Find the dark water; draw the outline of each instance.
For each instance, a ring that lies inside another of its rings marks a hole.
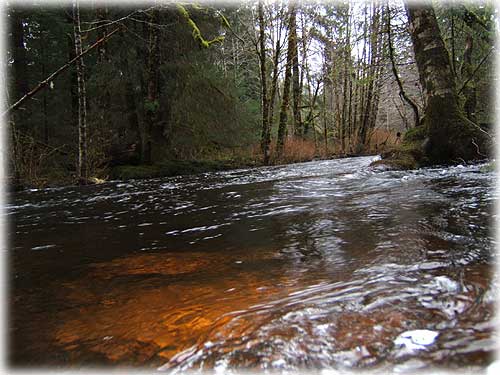
[[[494,173],[480,172],[480,165],[404,172],[374,170],[368,167],[373,158],[365,157],[152,180],[110,183],[78,188],[47,189],[20,193],[13,197],[7,210],[10,225],[9,278],[9,359],[12,366],[68,367],[97,366],[131,366],[173,371],[247,369],[256,370],[337,369],[364,368],[405,372],[430,366],[482,368],[490,364],[495,346],[494,292],[498,286],[493,274],[493,227]]]

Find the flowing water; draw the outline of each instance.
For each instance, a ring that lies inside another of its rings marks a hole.
[[[491,363],[495,346],[494,290],[499,287],[493,272],[493,233],[494,173],[480,171],[481,165],[402,171],[386,171],[370,168],[371,156],[169,178],[28,191],[12,196],[6,212],[9,223],[9,359],[12,366],[58,367],[130,366],[176,372],[187,370],[275,370],[368,368],[401,372],[431,367],[480,369]]]

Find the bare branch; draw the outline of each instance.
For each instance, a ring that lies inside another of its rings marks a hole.
[[[103,28],[105,28],[128,19],[132,16],[140,11],[141,10],[136,10],[125,16],[120,18],[113,21],[108,22],[99,26],[94,27],[86,30],[82,30],[82,33],[86,33],[97,30]],[[152,9],[156,7],[151,7],[146,10],[150,10]],[[102,23],[102,21],[98,21],[101,23]]]
[[[459,95],[464,89],[469,82],[470,82],[477,72],[482,65],[487,59],[493,51],[493,46],[489,51],[483,58],[475,69],[471,75],[464,83],[458,92]]]
[[[17,109],[23,102],[32,97],[37,93],[47,86],[61,73],[66,70],[66,69],[93,49],[107,40],[118,31],[122,28],[118,27],[110,33],[105,36],[97,41],[92,45],[85,50],[80,54],[75,57],[62,66],[42,81],[34,88],[27,93],[21,98],[1,114],[4,116],[8,114],[12,111]]]

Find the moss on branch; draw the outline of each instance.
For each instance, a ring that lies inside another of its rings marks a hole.
[[[217,43],[222,43],[224,40],[224,36],[217,36],[216,38],[209,40],[205,39],[196,23],[191,18],[189,13],[185,7],[181,4],[177,4],[177,8],[181,15],[186,21],[192,30],[192,36],[201,46],[205,48],[209,48],[212,44]],[[221,16],[222,22],[224,26],[230,26],[228,21],[222,14]]]

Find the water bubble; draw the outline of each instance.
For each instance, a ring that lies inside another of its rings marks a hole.
[[[426,347],[433,344],[435,340],[439,335],[439,332],[428,330],[413,330],[404,332],[395,339],[394,344],[397,346],[403,347],[411,351],[416,350],[421,350],[426,349]]]

